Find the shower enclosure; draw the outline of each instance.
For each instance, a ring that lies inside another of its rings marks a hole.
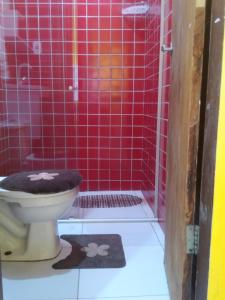
[[[153,209],[155,218],[164,219],[165,211],[166,153],[168,113],[171,53],[161,51],[161,46],[171,46],[171,28],[172,12],[171,1],[149,0],[142,2],[115,0],[83,1],[59,0],[6,0],[1,2],[0,45],[0,77],[1,135],[0,146],[1,160],[0,164],[1,176],[24,170],[34,170],[54,168],[65,168],[78,169],[83,177],[81,191],[136,191],[143,192],[146,201]]]

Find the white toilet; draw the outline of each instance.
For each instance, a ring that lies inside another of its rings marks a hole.
[[[72,205],[79,190],[78,186],[62,192],[47,194],[34,194],[25,192],[0,189],[0,238],[1,260],[4,261],[36,261],[50,259],[55,257],[61,252],[61,245],[57,227],[57,221]]]

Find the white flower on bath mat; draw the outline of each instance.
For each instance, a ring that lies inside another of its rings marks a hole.
[[[53,177],[60,175],[57,173],[48,173],[42,172],[44,173],[35,174],[27,176],[28,177],[30,178],[30,181],[35,181],[43,179],[44,180],[51,180],[56,179]]]
[[[99,244],[93,243],[89,243],[87,247],[80,248],[82,249],[80,250],[87,253],[85,254],[89,257],[94,257],[98,255],[102,256],[106,256],[108,255],[108,251],[107,251],[110,247],[109,245],[105,245],[103,244],[99,246],[97,245]]]

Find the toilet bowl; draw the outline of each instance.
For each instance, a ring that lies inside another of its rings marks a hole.
[[[55,257],[61,252],[61,244],[58,234],[57,221],[64,212],[71,207],[78,192],[78,187],[62,192],[47,194],[35,194],[24,192],[0,189],[0,238],[1,260],[4,261],[36,261],[50,259]]]

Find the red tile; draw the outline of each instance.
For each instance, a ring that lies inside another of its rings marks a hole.
[[[115,17],[111,19],[112,24],[112,28],[118,29],[122,28],[122,18],[120,17]]]
[[[94,159],[89,159],[88,162],[89,169],[93,169],[98,170],[98,160]],[[89,154],[90,152],[92,150],[89,150]]]
[[[80,2],[77,6],[77,15],[80,16],[86,16],[86,5],[84,4],[80,4]]]
[[[77,148],[76,158],[80,159],[78,160],[83,159],[87,159],[89,157],[88,150],[87,148]],[[79,146],[79,143],[78,144]]]
[[[110,40],[110,35],[107,30],[99,30],[100,36],[100,42],[109,42]]]
[[[110,132],[110,128],[109,127],[105,127],[101,126],[100,129],[100,136],[104,136],[102,137],[106,136],[109,136]]]
[[[100,162],[100,169],[105,170],[105,169],[108,170],[110,169],[110,160],[102,160],[104,159],[100,160],[99,164]]]
[[[99,182],[99,189],[103,191],[105,190],[107,190],[105,191],[110,190],[110,181],[102,180],[101,180]]]
[[[114,43],[114,41],[116,42],[121,41],[122,43],[122,39],[123,33],[122,35],[122,30],[112,30],[111,33],[111,38]]]
[[[107,4],[109,3],[105,4],[101,4],[99,8],[100,8],[100,16],[110,16],[110,5]]]
[[[91,4],[87,6],[88,16],[98,16],[98,5],[94,4]]]
[[[110,18],[108,17],[101,17],[100,20],[100,28],[103,29],[110,29],[111,21],[110,23]]]
[[[114,3],[116,4],[112,3],[111,8],[112,16],[121,17],[122,8],[122,4]]]
[[[87,25],[86,18],[85,18],[78,16],[77,19],[77,27],[81,29],[85,29]]]
[[[78,33],[78,41],[83,42],[85,42],[87,39],[86,31],[84,30],[79,30]]]

